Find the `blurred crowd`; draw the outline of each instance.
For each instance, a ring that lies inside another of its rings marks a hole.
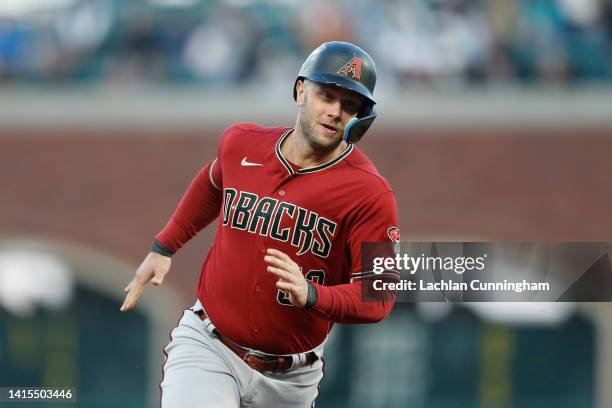
[[[358,43],[372,55],[385,79],[385,86],[404,87],[424,84],[435,87],[453,87],[467,85],[543,84],[568,85],[612,80],[612,0],[218,0],[19,0],[0,2],[0,84],[93,84],[97,85],[164,84],[211,87],[259,85],[274,81],[292,81],[304,57],[321,42],[337,39]]]

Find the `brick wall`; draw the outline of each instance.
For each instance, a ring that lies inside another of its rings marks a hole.
[[[360,145],[392,184],[397,195],[403,240],[416,239],[549,240],[583,241],[612,240],[612,218],[609,213],[612,200],[612,139],[610,129],[558,130],[549,129],[497,130],[411,130],[376,127]],[[148,249],[152,236],[163,226],[190,180],[204,163],[215,155],[217,132],[144,132],[14,131],[2,130],[0,136],[0,230],[4,234],[63,240],[87,245],[137,265]],[[171,284],[191,301],[200,265],[214,232],[210,228],[185,247],[174,263]]]

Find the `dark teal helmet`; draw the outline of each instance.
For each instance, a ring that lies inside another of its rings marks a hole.
[[[373,60],[367,53],[357,46],[346,42],[333,41],[322,44],[310,54],[302,66],[294,84],[293,93],[294,99],[297,99],[296,86],[298,81],[305,79],[325,84],[338,86],[361,95],[366,99],[356,118],[346,125],[344,139],[351,144],[359,141],[376,116],[373,94],[376,81],[376,68]]]

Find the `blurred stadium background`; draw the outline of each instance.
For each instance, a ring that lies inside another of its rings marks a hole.
[[[305,56],[321,42],[335,39],[356,42],[373,55],[379,70],[378,97],[380,116],[361,145],[396,190],[403,240],[560,241],[612,241],[612,0],[364,0],[328,1],[270,0],[0,0],[0,386],[76,386],[79,407],[157,407],[163,347],[182,310],[192,304],[201,261],[211,242],[213,228],[207,229],[175,256],[172,273],[161,288],[149,288],[135,312],[119,314],[123,289],[198,168],[214,156],[218,132],[234,121],[250,121],[268,125],[292,125],[296,116],[290,88]],[[565,304],[397,304],[389,320],[373,326],[336,326],[327,348],[326,374],[317,406],[366,408],[539,407],[612,407],[612,320],[609,303]]]

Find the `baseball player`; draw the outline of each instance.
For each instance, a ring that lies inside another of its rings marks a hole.
[[[373,277],[373,272],[361,269],[360,246],[362,242],[399,240],[396,205],[391,187],[356,144],[376,117],[373,95],[376,78],[375,64],[366,52],[351,43],[331,42],[322,45],[312,52],[303,65],[294,84],[293,93],[298,109],[296,126],[268,128],[246,123],[232,124],[221,136],[216,157],[203,167],[193,180],[168,223],[156,236],[151,250],[126,288],[127,295],[120,310],[127,311],[134,307],[146,284],[160,285],[170,268],[171,256],[199,231],[218,217],[215,239],[202,266],[195,305],[184,313],[165,350],[161,403],[163,408],[222,407],[313,407],[323,375],[323,348],[333,323],[373,323],[384,319],[391,310],[396,295],[389,293],[378,301],[362,301],[360,284]]]

